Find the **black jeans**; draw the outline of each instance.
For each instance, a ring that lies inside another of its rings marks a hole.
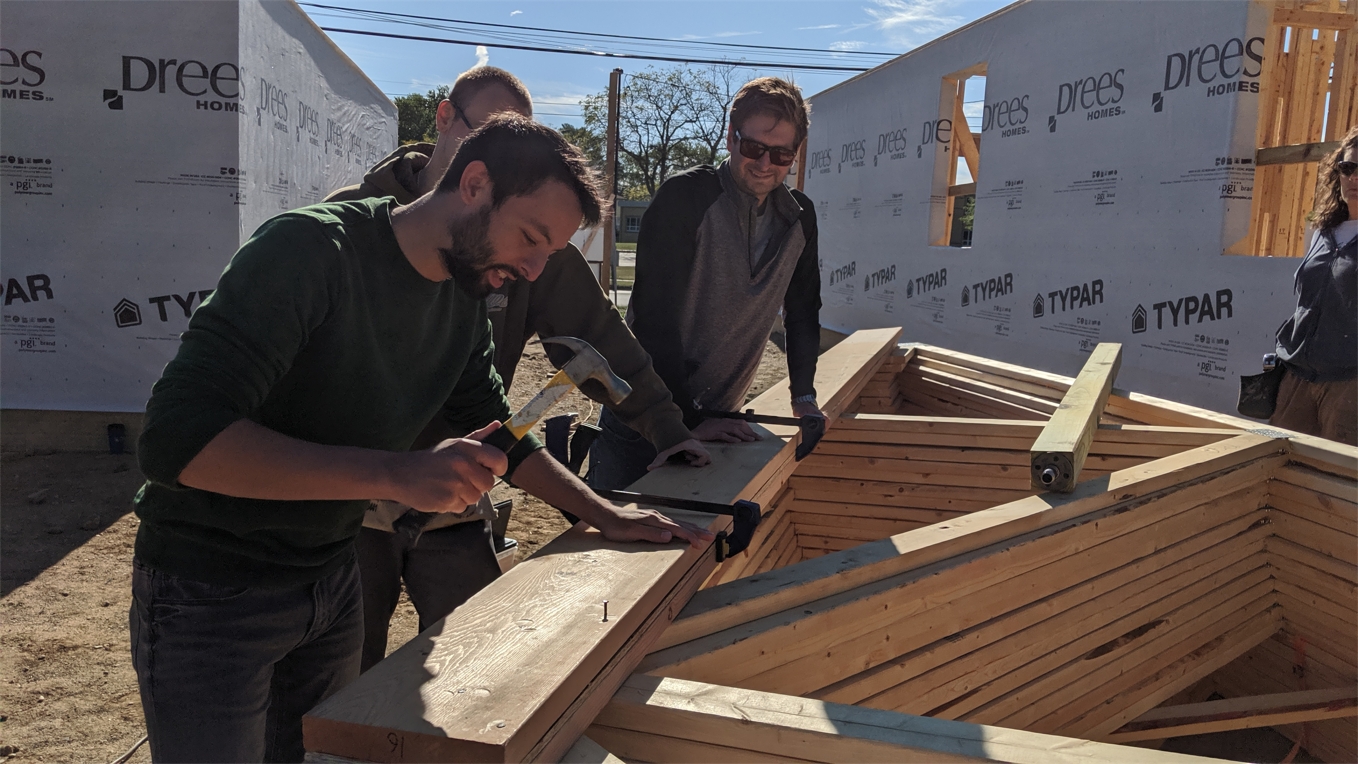
[[[303,714],[358,676],[362,631],[361,597],[358,566],[354,559],[316,583],[271,588],[222,586],[179,578],[134,561],[130,618],[131,648],[154,762],[301,762],[304,755],[301,724]]]
[[[423,532],[416,547],[410,547],[408,535],[365,527],[360,530],[357,547],[362,579],[364,618],[364,635],[361,670],[366,671],[385,657],[389,623],[399,600],[402,579],[419,616],[419,628],[422,632],[500,576],[499,565],[492,547],[488,523],[474,521]]]
[[[601,414],[599,422],[601,432],[592,444],[589,454],[591,467],[586,477],[587,484],[592,488],[600,490],[623,490],[647,474],[647,467],[656,458],[658,451],[643,436],[626,426],[605,408]]]

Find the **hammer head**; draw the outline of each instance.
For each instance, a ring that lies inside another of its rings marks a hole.
[[[621,403],[632,391],[629,384],[613,372],[605,358],[588,343],[581,339],[567,336],[561,336],[541,339],[543,343],[563,346],[573,352],[573,357],[561,368],[578,388],[591,397],[599,398],[602,391],[602,397],[615,404]]]

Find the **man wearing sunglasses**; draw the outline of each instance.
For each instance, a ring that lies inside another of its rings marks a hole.
[[[783,315],[793,411],[796,415],[820,415],[813,386],[819,339],[820,292],[816,217],[811,200],[783,184],[808,132],[809,120],[798,87],[781,79],[764,77],[745,84],[732,102],[727,143],[730,158],[717,167],[699,166],[673,176],[662,184],[642,219],[637,247],[636,274],[627,320],[684,413],[685,422],[699,439],[737,443],[759,438],[742,420],[703,418],[702,410],[733,411],[743,405],[779,310]],[[639,434],[605,410],[600,421],[603,432],[592,449],[589,483],[597,489],[623,488],[643,475],[654,453]]]
[[[607,359],[612,369],[630,383],[634,392],[620,405],[610,403],[600,394],[600,402],[643,435],[657,465],[679,453],[695,465],[707,464],[711,457],[684,424],[682,415],[648,358],[598,284],[597,277],[574,244],[550,256],[541,274],[534,282],[501,273],[503,284],[486,297],[494,345],[494,365],[507,391],[529,337],[567,335],[585,339]],[[398,602],[402,579],[417,611],[421,631],[456,608],[500,574],[485,520],[494,513],[485,495],[473,510],[462,515],[436,514],[427,522],[416,546],[408,534],[394,532],[394,522],[413,509],[393,502],[377,502],[365,515],[357,546],[363,586],[365,633],[362,667],[365,671],[385,656],[389,622]],[[437,144],[417,143],[400,147],[366,174],[362,184],[333,192],[326,201],[350,201],[391,195],[402,206],[435,188],[467,136],[502,111],[532,117],[531,97],[519,78],[502,69],[482,65],[461,74],[436,113]],[[429,448],[446,439],[463,436],[437,417],[415,442],[413,449]],[[553,364],[564,364],[570,356],[548,351]]]

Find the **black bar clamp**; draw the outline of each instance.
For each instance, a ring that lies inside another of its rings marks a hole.
[[[646,504],[684,510],[731,516],[734,521],[730,532],[718,531],[714,546],[715,556],[718,563],[747,549],[753,540],[753,535],[763,517],[760,504],[746,500],[738,500],[730,505],[718,503],[614,490],[595,490],[596,495],[611,500]]]

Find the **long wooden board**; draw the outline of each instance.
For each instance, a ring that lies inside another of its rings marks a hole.
[[[589,735],[623,757],[656,762],[805,760],[824,762],[955,762],[1000,761],[1016,764],[1088,764],[1095,761],[1117,764],[1206,761],[1200,758],[930,718],[687,681],[638,675],[631,678],[591,726]],[[717,756],[700,758],[669,743],[670,739],[690,740],[721,747]],[[627,747],[640,739],[645,747]],[[620,733],[642,733],[643,738]]]
[[[1031,448],[1031,486],[1033,490],[1072,491],[1077,483],[1121,363],[1121,345],[1116,343],[1099,343]]]
[[[556,760],[566,752],[715,565],[711,549],[607,542],[597,533],[577,525],[305,716],[304,735],[307,750],[375,762]],[[713,447],[714,465],[703,469],[672,467],[655,470],[632,487],[641,492],[722,502],[748,497],[766,503],[782,490],[791,466],[796,429],[762,430],[765,439],[754,443]],[[894,349],[899,328],[859,332],[821,356],[815,380],[832,416],[855,397],[882,359]],[[761,413],[791,413],[786,383],[753,402]],[[715,530],[729,527],[729,517],[660,510]],[[609,600],[609,621],[602,621],[602,600]]]

